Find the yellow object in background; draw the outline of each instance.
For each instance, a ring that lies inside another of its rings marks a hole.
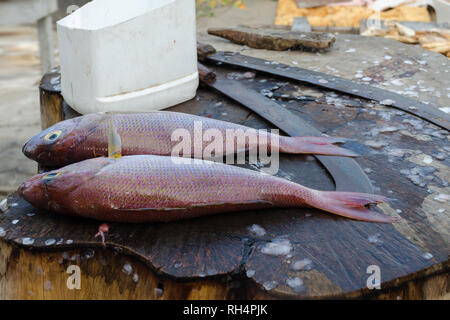
[[[330,7],[324,6],[312,8],[298,8],[295,0],[279,0],[275,22],[278,25],[292,25],[294,17],[299,17],[306,16],[311,26],[346,27],[359,28],[361,19],[367,19],[374,15],[375,11],[366,7],[360,6],[332,6]],[[410,21],[431,22],[430,16],[426,8],[422,7],[414,7],[402,6],[390,10],[384,11],[380,13],[380,19],[385,20],[394,19],[400,21]]]

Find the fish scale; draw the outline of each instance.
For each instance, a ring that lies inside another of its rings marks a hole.
[[[162,111],[145,113],[101,114],[91,114],[60,122],[31,138],[23,147],[23,151],[26,156],[46,166],[60,166],[99,156],[108,156],[108,137],[111,118],[121,139],[122,155],[139,155],[143,154],[156,155],[170,155],[179,141],[172,141],[172,135],[176,129],[186,129],[192,143],[190,151],[191,156],[200,157],[194,153],[194,143],[201,145],[203,151],[209,145],[210,141],[198,141],[194,135],[194,123],[201,124],[202,130],[202,135],[209,129],[217,129],[225,140],[228,131],[243,134],[252,128],[224,121],[182,113]],[[321,154],[328,155],[357,156],[354,152],[332,145],[344,140],[325,136],[315,137],[286,137],[268,133],[266,145],[261,139],[255,144],[247,140],[245,144],[245,150],[254,150],[258,147],[264,147],[273,152]],[[234,149],[228,153],[234,153],[237,148],[238,137],[231,138]],[[271,145],[271,138],[279,141],[279,146]],[[226,151],[226,140],[223,144],[223,151]]]
[[[271,207],[300,207],[309,206],[352,218],[369,221],[392,222],[392,218],[367,209],[365,205],[385,201],[381,196],[359,193],[314,190],[281,178],[242,168],[209,161],[175,158],[163,156],[137,155],[121,157],[114,159],[101,157],[87,160],[36,176],[23,183],[19,189],[19,193],[34,206],[40,209],[53,211],[63,214],[81,216],[105,221],[136,222],[167,221],[240,210],[261,209]]]

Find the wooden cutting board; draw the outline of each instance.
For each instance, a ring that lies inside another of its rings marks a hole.
[[[259,91],[301,116],[326,134],[355,139],[344,146],[362,154],[358,162],[370,178],[377,192],[396,199],[389,204],[380,206],[383,213],[399,218],[398,224],[380,224],[354,221],[311,209],[276,209],[233,213],[176,222],[135,225],[111,223],[105,249],[99,238],[95,238],[100,222],[92,220],[66,217],[36,210],[15,194],[8,196],[9,210],[0,216],[0,298],[53,299],[85,299],[92,298],[145,299],[318,298],[343,297],[411,298],[438,297],[448,292],[448,203],[435,200],[441,194],[448,194],[449,166],[449,142],[447,134],[434,126],[398,111],[363,100],[328,92],[257,74],[255,78],[239,77],[244,70],[222,70],[247,86],[249,90]],[[199,88],[197,98],[169,109],[234,122],[257,128],[270,128],[267,122],[234,102],[204,88]],[[281,155],[278,176],[318,189],[333,190],[334,185],[327,173],[311,156]],[[77,115],[64,102],[58,91],[58,72],[44,76],[41,86],[41,106],[46,127],[57,120]],[[73,264],[81,268],[81,290],[69,290],[66,285],[67,268]],[[366,285],[375,269],[380,271],[381,290],[369,290]],[[443,161],[437,159],[439,153],[444,155]]]

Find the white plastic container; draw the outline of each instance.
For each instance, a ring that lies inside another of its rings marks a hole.
[[[61,66],[62,94],[66,102],[77,111],[84,114],[88,113],[112,111],[148,111],[162,109],[190,99],[194,97],[198,86],[195,13],[195,0],[94,0],[63,19],[57,22],[58,37]]]

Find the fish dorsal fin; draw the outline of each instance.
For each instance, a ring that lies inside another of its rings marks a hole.
[[[108,146],[108,157],[111,158],[119,158],[122,156],[121,149],[121,139],[114,124],[113,117],[112,113],[109,117],[109,125]]]

